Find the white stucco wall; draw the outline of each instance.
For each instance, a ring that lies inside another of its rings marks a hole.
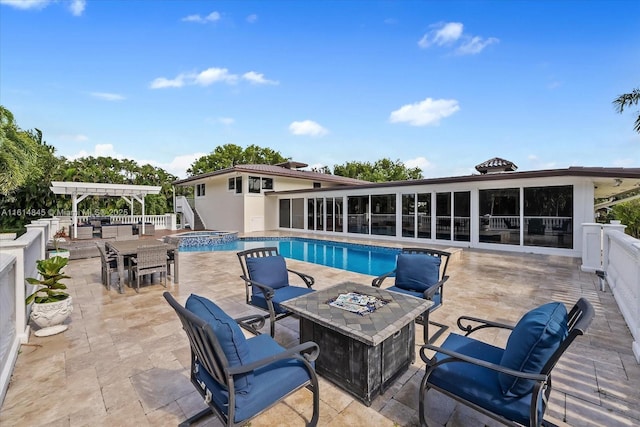
[[[228,177],[222,178],[210,179],[205,182],[205,196],[201,197],[195,197],[195,203],[196,209],[208,229],[235,231],[240,231],[244,226],[243,198],[245,194],[238,194],[228,190]],[[246,185],[246,179],[243,179],[243,185]]]

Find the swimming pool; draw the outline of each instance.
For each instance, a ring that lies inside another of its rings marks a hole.
[[[240,238],[229,243],[207,246],[181,247],[180,252],[207,251],[240,251],[253,248],[271,246],[278,246],[279,253],[285,257],[369,275],[378,276],[393,270],[396,263],[396,256],[400,251],[400,249],[382,247],[303,238]]]

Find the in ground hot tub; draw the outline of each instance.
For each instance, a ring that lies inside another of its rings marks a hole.
[[[175,244],[180,248],[185,247],[206,246],[224,244],[238,239],[238,232],[220,231],[192,231],[188,232],[170,235],[164,237],[164,242]]]

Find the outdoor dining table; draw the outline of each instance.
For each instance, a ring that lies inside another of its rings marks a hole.
[[[105,244],[109,249],[115,253],[117,257],[118,279],[118,289],[119,293],[124,293],[124,274],[125,270],[124,263],[124,258],[128,256],[134,256],[138,253],[138,248],[144,246],[164,246],[169,254],[172,250],[174,254],[174,262],[173,283],[178,283],[179,279],[179,263],[178,257],[179,251],[177,245],[153,240],[138,239],[138,240],[107,241]]]

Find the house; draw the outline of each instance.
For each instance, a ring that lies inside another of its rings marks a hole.
[[[206,229],[244,231],[287,230],[316,234],[360,236],[409,244],[418,243],[574,256],[580,256],[582,245],[582,224],[595,222],[596,200],[600,208],[611,200],[635,194],[640,186],[640,168],[574,167],[518,172],[514,163],[496,157],[477,166],[478,174],[450,177],[376,183],[299,170],[302,164],[294,162],[278,165],[241,165],[176,181],[175,185],[193,185],[195,189],[195,211],[201,216]]]
[[[195,215],[194,222],[201,221],[202,227],[191,227],[195,229],[201,228],[221,230],[229,230],[245,232],[267,230],[266,225],[277,223],[275,217],[278,213],[276,198],[265,196],[276,192],[292,190],[330,188],[362,185],[370,182],[350,178],[315,172],[301,170],[309,165],[299,162],[290,161],[274,165],[254,164],[239,165],[199,175],[176,181],[172,184],[179,186],[194,186],[194,197],[191,208]],[[190,207],[177,203],[180,207],[177,212],[183,214]],[[302,225],[303,218],[295,218]]]

